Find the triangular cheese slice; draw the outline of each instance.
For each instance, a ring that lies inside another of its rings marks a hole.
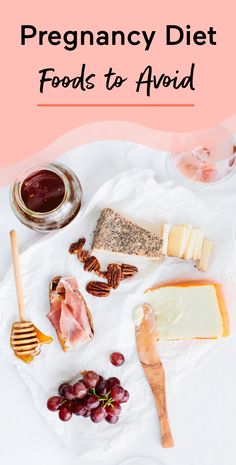
[[[104,208],[101,212],[99,217],[97,223],[93,238],[92,251],[97,251],[143,257],[147,257],[155,260],[160,259],[162,242],[159,234],[149,231],[130,220],[118,212],[115,211],[110,208]]]

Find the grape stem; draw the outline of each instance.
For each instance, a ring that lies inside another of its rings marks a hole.
[[[113,400],[110,396],[110,391],[103,397],[104,396],[100,396],[96,393],[95,388],[94,388],[89,391],[89,392],[97,397],[99,401],[103,403],[103,407],[104,409],[107,405],[111,405],[113,408]]]
[[[106,404],[103,405],[104,409],[107,405],[111,405],[114,410],[113,401],[113,400],[114,399],[110,398],[106,400],[108,401],[104,403]]]

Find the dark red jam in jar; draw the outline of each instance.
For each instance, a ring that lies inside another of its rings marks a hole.
[[[27,226],[38,231],[46,232],[62,228],[71,222],[80,210],[82,199],[82,189],[78,178],[73,171],[66,166],[60,163],[51,163],[49,165],[34,167],[20,174],[12,187],[11,194],[11,204],[14,212],[20,221]]]
[[[32,174],[23,181],[21,188],[21,197],[26,207],[32,211],[42,213],[50,212],[59,206],[62,202],[64,198],[65,194],[65,185],[61,177],[57,174],[49,170],[40,170]]]

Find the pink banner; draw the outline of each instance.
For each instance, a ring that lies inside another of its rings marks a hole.
[[[20,2],[8,2],[4,5],[5,15],[1,42],[4,77],[1,102],[3,111],[1,165],[6,166],[27,158],[43,149],[64,133],[85,124],[106,121],[126,121],[161,131],[194,131],[215,125],[235,114],[235,64],[233,42],[235,16],[233,10],[234,2],[229,0],[223,2],[203,1],[193,3],[185,0],[166,2],[149,1],[145,4],[133,0],[120,2],[116,4],[104,0],[82,4],[77,1],[71,1],[66,4],[54,0],[37,2],[24,0]],[[109,132],[104,131],[103,138],[110,138]]]

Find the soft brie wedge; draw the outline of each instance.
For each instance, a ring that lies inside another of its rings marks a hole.
[[[146,303],[150,304],[155,311],[156,317],[157,338],[161,340],[192,339],[199,338],[207,339],[224,337],[229,335],[229,327],[228,316],[222,286],[215,283],[195,281],[170,285],[166,285],[148,290],[146,294]],[[139,320],[141,316],[139,313]]]

